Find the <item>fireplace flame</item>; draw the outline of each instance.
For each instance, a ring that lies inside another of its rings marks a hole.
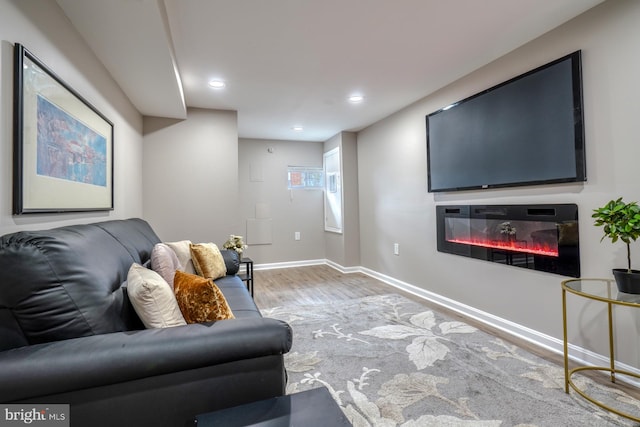
[[[496,240],[470,239],[452,238],[446,240],[449,242],[482,247],[501,250],[547,256],[558,257],[559,253],[557,247],[553,247],[550,245],[533,243],[530,247],[530,243],[525,240],[514,240],[510,241]]]

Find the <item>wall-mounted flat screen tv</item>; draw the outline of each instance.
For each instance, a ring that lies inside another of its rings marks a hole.
[[[581,66],[581,52],[577,51],[426,116],[428,171],[428,192],[437,192],[586,181]]]

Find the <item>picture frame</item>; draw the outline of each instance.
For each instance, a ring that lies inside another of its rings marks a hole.
[[[22,45],[16,43],[14,50],[14,134],[13,177],[13,214],[18,215],[34,213],[53,213],[113,210],[113,148],[114,124],[60,78]]]

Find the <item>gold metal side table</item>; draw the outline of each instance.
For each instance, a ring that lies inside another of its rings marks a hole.
[[[616,382],[616,374],[626,375],[640,379],[640,375],[627,371],[616,369],[615,364],[612,307],[616,305],[640,308],[640,295],[628,294],[619,292],[614,280],[604,279],[589,279],[583,278],[566,280],[562,282],[562,306],[564,343],[565,392],[569,394],[569,387],[573,388],[580,395],[592,403],[608,411],[629,419],[640,422],[640,418],[613,408],[595,399],[579,388],[570,378],[574,373],[582,371],[600,371],[609,372],[612,384]],[[567,300],[567,292],[586,298],[607,303],[610,366],[580,366],[570,370],[568,364]]]

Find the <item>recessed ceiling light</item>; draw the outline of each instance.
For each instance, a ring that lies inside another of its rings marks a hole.
[[[364,96],[362,95],[352,95],[347,99],[352,103],[359,103],[363,101],[364,100]]]
[[[301,132],[305,129],[301,126],[297,125],[292,127],[292,130],[297,132]]]
[[[217,89],[221,89],[225,87],[226,85],[227,84],[223,81],[219,80],[212,80],[208,83],[211,88]]]

